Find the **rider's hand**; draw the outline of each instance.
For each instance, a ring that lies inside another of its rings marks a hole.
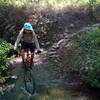
[[[17,50],[13,50],[13,54],[18,55],[18,54]]]
[[[41,50],[38,50],[37,52],[38,54],[41,53]]]
[[[15,45],[13,49],[14,49],[15,52],[17,49],[17,47]]]

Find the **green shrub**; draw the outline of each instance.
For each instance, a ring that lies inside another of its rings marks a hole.
[[[7,70],[8,67],[6,62],[7,60],[7,56],[9,52],[12,47],[13,46],[9,43],[8,43],[5,41],[1,39],[0,40],[0,77],[2,75],[5,70]]]
[[[63,48],[63,52],[61,52],[60,57],[62,60],[61,59],[62,65],[63,66],[67,69],[67,72],[72,73],[70,72],[78,73],[78,74],[83,81],[89,84],[94,87],[99,88],[100,88],[100,29],[95,29],[97,30],[92,30],[87,32],[83,32],[80,34],[78,34],[73,37],[72,38],[70,42],[70,46],[65,50]]]
[[[86,32],[84,32],[84,35],[78,35],[74,37],[73,36],[73,41],[74,41],[72,46],[71,46],[67,52],[69,55],[67,61],[66,61],[68,66],[71,66],[69,67],[70,71],[78,71],[81,75],[81,79],[85,81],[85,82],[90,84],[91,86],[95,87],[100,88],[100,29],[97,29],[92,31]],[[78,40],[77,42],[76,40],[77,40]],[[75,44],[75,40],[76,42]]]
[[[100,88],[100,31],[98,28],[97,30],[88,32],[87,34],[82,37],[80,43],[79,42],[79,47],[85,48],[84,49],[84,60],[83,58],[84,62],[84,66],[82,66],[81,70],[83,74],[82,75],[82,79],[84,80],[93,86],[98,87]]]

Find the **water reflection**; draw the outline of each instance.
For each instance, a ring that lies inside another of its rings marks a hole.
[[[21,89],[20,87],[16,87],[9,92],[9,93],[5,95],[5,97],[0,98],[0,100],[99,100],[99,98],[96,94],[89,91],[85,92],[87,91],[82,91],[82,90],[80,91],[74,90],[66,86],[54,87],[47,88],[47,87],[40,85],[36,87],[38,88],[37,89],[35,94],[34,95],[30,95],[26,93],[22,90]]]

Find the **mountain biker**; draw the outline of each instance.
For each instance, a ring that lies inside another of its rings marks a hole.
[[[28,23],[25,23],[23,27],[19,33],[19,34],[16,41],[15,42],[14,46],[14,50],[17,50],[18,45],[21,40],[22,50],[21,52],[23,52],[21,53],[24,54],[25,50],[30,49],[30,50],[32,54],[32,60],[33,62],[35,48],[37,48],[37,52],[40,53],[41,53],[41,52],[38,40],[33,28],[31,24],[27,22]],[[24,59],[24,55],[23,55],[22,56],[23,60]]]

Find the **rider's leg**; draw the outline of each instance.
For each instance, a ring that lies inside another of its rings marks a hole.
[[[31,44],[30,49],[32,54],[31,57],[31,65],[33,65],[34,54],[35,50],[35,45],[33,44]]]
[[[24,64],[24,54],[25,50],[21,50],[21,56]]]
[[[34,56],[34,52],[32,52],[31,59],[31,65],[32,67]]]
[[[24,54],[26,47],[27,47],[25,42],[21,42],[22,48],[21,46],[22,51],[21,49],[21,56],[24,63]]]

